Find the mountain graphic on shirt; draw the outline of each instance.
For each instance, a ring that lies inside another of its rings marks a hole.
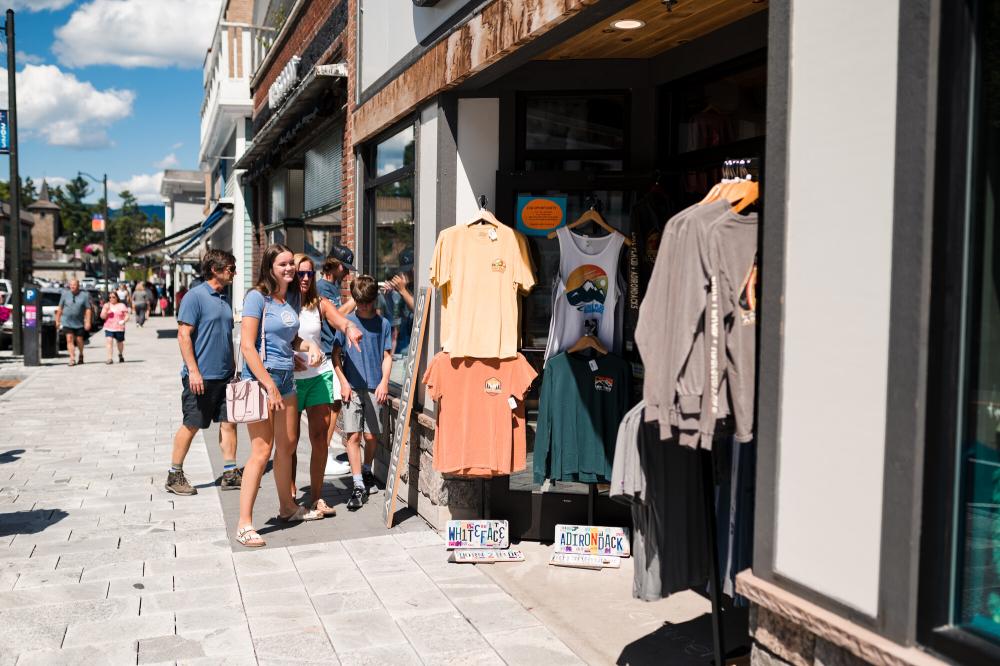
[[[588,264],[580,266],[571,272],[566,281],[566,298],[570,305],[584,312],[603,312],[603,305],[606,299],[608,288],[608,278],[606,272],[598,266]]]

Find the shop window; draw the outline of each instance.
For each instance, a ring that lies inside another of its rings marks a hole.
[[[412,287],[415,282],[414,269],[415,230],[414,207],[415,172],[414,167],[415,139],[414,126],[411,122],[377,141],[364,152],[366,177],[365,182],[365,269],[382,284],[402,274]],[[390,383],[395,391],[399,390],[405,365],[399,361],[409,352],[413,313],[399,294],[390,290],[383,290],[377,308],[392,323],[394,344],[393,355],[395,360]]]
[[[628,97],[623,93],[562,93],[525,94],[519,99],[518,122],[518,149],[520,166],[527,171],[620,171],[624,169],[628,140]]]
[[[941,176],[935,211],[935,260],[932,284],[931,343],[925,485],[920,616],[923,642],[960,663],[1000,663],[1000,207],[1000,79],[995,75],[1000,56],[1000,4],[993,2],[957,3],[944,12],[941,69],[951,73],[942,82],[939,169]]]
[[[746,140],[763,137],[766,129],[766,65],[760,64],[690,81],[676,89],[673,110],[677,119],[674,139],[676,148],[675,152],[679,154],[724,146]]]
[[[320,141],[304,153],[304,199],[305,217],[313,217],[340,205],[342,201],[342,141],[343,127],[336,126]]]

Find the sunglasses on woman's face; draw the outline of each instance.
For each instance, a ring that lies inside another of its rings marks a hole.
[[[308,277],[313,277],[315,273],[315,271],[311,270],[309,271],[297,271],[297,274],[299,278]]]

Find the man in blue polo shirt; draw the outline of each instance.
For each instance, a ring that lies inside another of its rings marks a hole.
[[[233,326],[233,311],[223,294],[235,275],[236,260],[232,254],[221,250],[209,250],[202,259],[201,274],[205,281],[190,290],[184,297],[177,316],[179,346],[184,363],[181,372],[183,422],[175,436],[171,464],[166,483],[167,491],[180,495],[193,495],[198,492],[187,480],[183,471],[183,463],[197,430],[208,428],[213,421],[220,423],[220,445],[224,459],[224,471],[220,481],[221,490],[239,489],[242,475],[236,466],[236,425],[227,421],[226,386],[235,371],[232,336]]]

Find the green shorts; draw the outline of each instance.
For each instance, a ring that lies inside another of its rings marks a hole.
[[[296,379],[295,381],[298,398],[298,408],[301,412],[311,406],[329,404],[340,400],[339,383],[335,381],[333,371],[328,371],[317,376],[304,379]]]

